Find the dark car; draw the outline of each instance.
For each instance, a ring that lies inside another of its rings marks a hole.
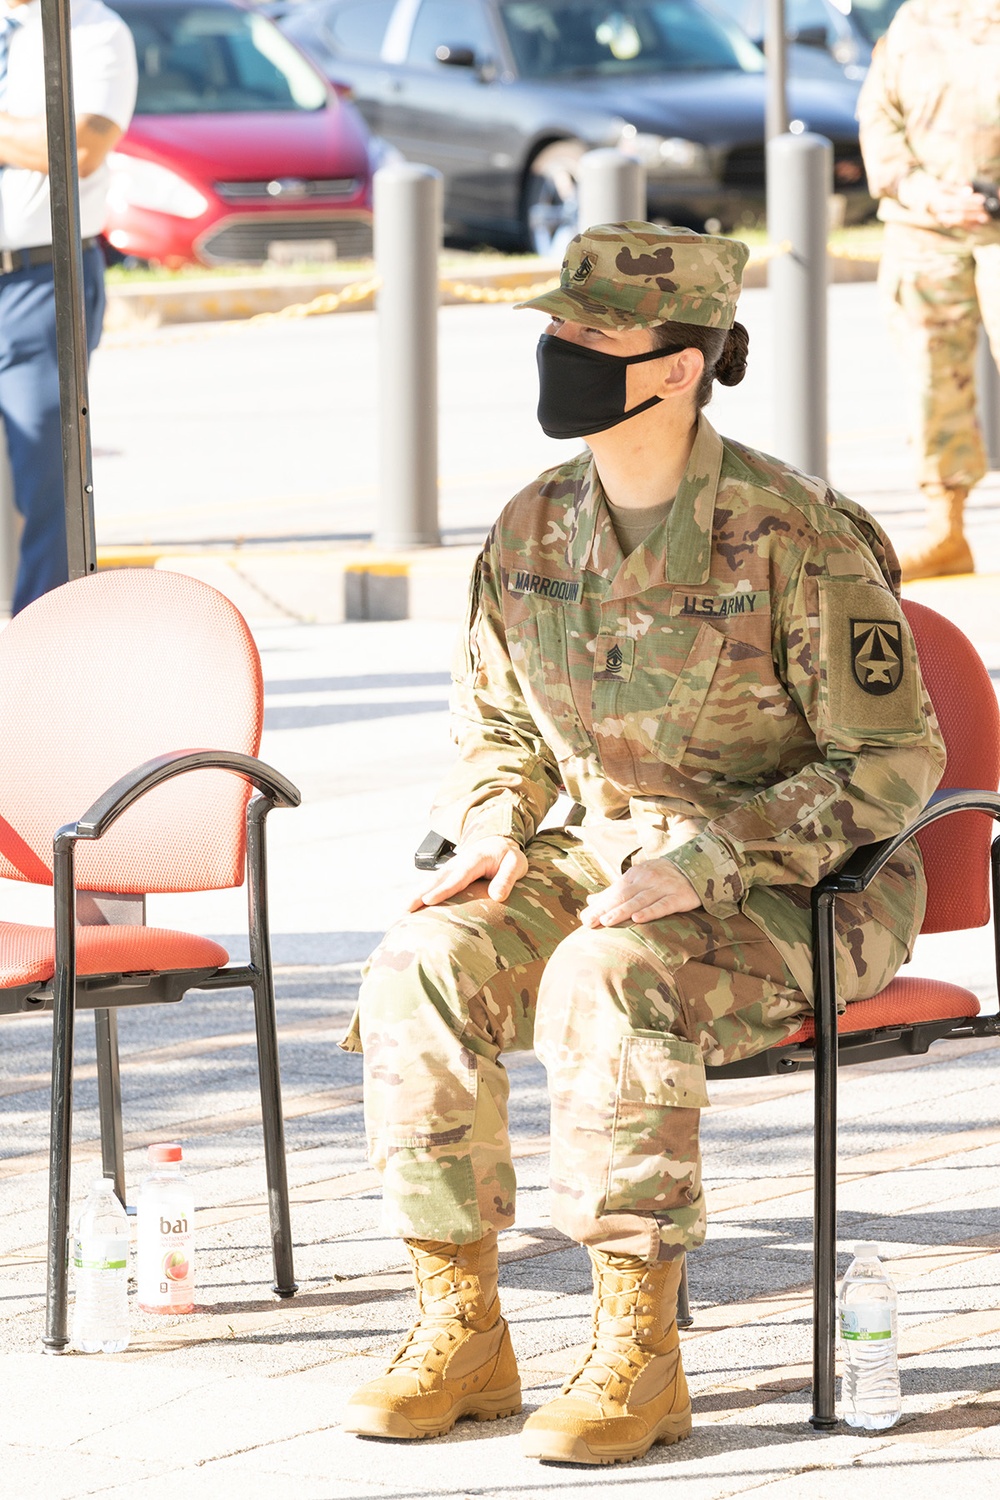
[[[349,85],[370,128],[409,158],[438,167],[444,175],[446,226],[452,235],[499,244],[524,244],[544,254],[558,249],[575,217],[575,175],[580,155],[594,147],[615,146],[643,160],[648,172],[648,213],[664,221],[725,230],[758,219],[763,210],[765,77],[763,54],[730,19],[688,0],[317,0],[307,0],[284,15],[281,25],[317,61],[331,80]],[[864,218],[874,207],[866,193],[854,114],[856,88],[832,72],[828,78],[791,79],[789,94],[795,127],[819,131],[834,142],[836,189],[848,197],[848,219]]]
[[[884,33],[903,0],[785,0],[786,35],[791,46],[790,70],[793,74],[811,52],[818,52],[834,61],[851,81],[860,82],[867,72],[874,44]],[[713,4],[733,18],[758,45],[763,45],[766,24],[767,0],[712,0]]]

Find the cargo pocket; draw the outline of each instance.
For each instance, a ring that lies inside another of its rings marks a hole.
[[[676,768],[680,766],[709,692],[725,639],[722,632],[702,623],[670,691],[655,738],[656,749],[665,761]]]
[[[639,1032],[624,1037],[622,1045],[604,1212],[661,1212],[689,1206],[698,1194],[698,1135],[699,1111],[708,1105],[704,1064],[699,1047],[667,1033]]]

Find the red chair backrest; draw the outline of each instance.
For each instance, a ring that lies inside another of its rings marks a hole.
[[[98,796],[130,770],[158,755],[184,749],[223,749],[257,755],[263,719],[263,688],[258,654],[247,625],[235,607],[217,591],[190,577],[157,570],[123,569],[100,573],[69,583],[36,600],[0,632],[0,876],[51,884],[53,835],[60,826],[78,820]],[[123,815],[101,841],[77,845],[77,883],[81,888],[126,893],[208,890],[238,885],[243,881],[244,813],[251,788],[241,779],[220,771],[187,774],[155,790]]]
[[[947,764],[939,786],[996,791],[1000,780],[1000,709],[990,676],[974,647],[956,625],[925,605],[904,599],[903,609],[913,633],[923,678],[937,715],[947,750]],[[928,883],[927,909],[921,931],[927,933],[982,927],[990,918],[989,846],[994,829],[992,820],[978,813],[950,817],[918,834]]]

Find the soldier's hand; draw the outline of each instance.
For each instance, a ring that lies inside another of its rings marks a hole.
[[[592,928],[621,925],[628,922],[648,922],[671,914],[696,910],[701,904],[700,898],[684,875],[669,859],[661,858],[634,865],[603,891],[589,897],[581,918],[582,924]]]
[[[985,198],[968,185],[940,182],[929,188],[926,195],[925,206],[928,213],[943,227],[968,228],[991,222],[984,206]]]
[[[528,870],[528,861],[522,849],[510,838],[495,836],[472,841],[459,847],[453,857],[436,874],[425,890],[411,901],[408,910],[416,913],[421,907],[437,904],[462,891],[477,880],[489,879],[488,896],[499,903],[508,899],[516,883]]]

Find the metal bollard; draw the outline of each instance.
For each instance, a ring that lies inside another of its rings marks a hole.
[[[828,203],[832,190],[833,149],[826,137],[805,133],[775,137],[767,146],[767,221],[769,242],[778,251],[769,263],[775,365],[773,449],[775,454],[806,473],[827,478],[827,298],[828,276],[827,241]]]
[[[590,151],[580,158],[578,184],[578,232],[596,225],[646,219],[646,172],[641,163],[617,150],[607,148]]]
[[[1000,469],[1000,376],[985,329],[980,325],[977,353],[976,380],[979,418],[987,460],[988,467],[991,471]]]
[[[378,300],[380,436],[380,493],[374,541],[384,547],[440,546],[438,515],[438,393],[437,388],[438,258],[442,235],[442,177],[435,169],[412,163],[395,163],[379,169],[374,175],[374,231],[376,270],[381,279]]]
[[[19,545],[23,523],[14,503],[12,476],[9,463],[4,425],[0,419],[0,619],[10,615],[19,560]]]

